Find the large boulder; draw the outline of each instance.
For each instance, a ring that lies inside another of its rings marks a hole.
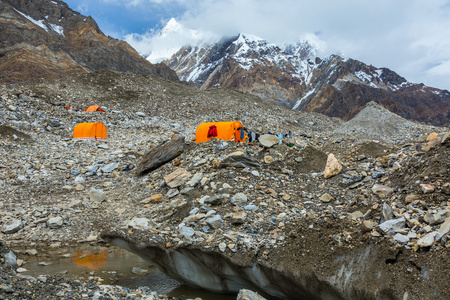
[[[323,175],[325,179],[329,178],[336,175],[340,173],[342,169],[342,166],[331,152],[328,156],[327,161],[327,163],[324,171],[324,175]]]
[[[185,145],[185,137],[180,135],[175,135],[171,140],[164,143],[152,149],[142,158],[141,162],[137,165],[136,170],[136,175],[143,175],[147,173],[156,169],[162,165],[172,160],[178,156],[184,151]]]
[[[275,145],[280,143],[280,139],[275,135],[269,134],[264,134],[259,137],[259,140],[260,144],[264,146],[269,148]]]

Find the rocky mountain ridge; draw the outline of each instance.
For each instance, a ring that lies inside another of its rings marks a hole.
[[[344,59],[336,54],[322,59],[317,56],[317,50],[309,42],[302,42],[295,45],[288,45],[283,48],[251,35],[240,34],[234,37],[223,38],[216,42],[183,47],[164,63],[176,71],[180,79],[191,83],[202,89],[226,87],[257,95],[265,99],[296,109],[309,112],[313,111],[348,120],[355,116],[368,102],[375,101],[395,113],[405,118],[436,125],[450,125],[450,92],[408,82],[405,78],[386,68],[377,68],[352,59]]]
[[[156,75],[173,80],[178,80],[176,74],[164,65],[160,64],[154,65],[143,58],[127,43],[104,35],[94,20],[70,9],[64,1],[36,0],[0,0],[0,82],[9,83],[38,78],[57,78],[69,75],[109,69],[117,71]]]

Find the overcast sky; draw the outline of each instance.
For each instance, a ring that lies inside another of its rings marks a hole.
[[[379,67],[388,67],[410,81],[444,89],[450,90],[450,0],[246,0],[67,0],[68,5],[73,9],[83,14],[92,16],[97,22],[104,33],[113,37],[126,40],[140,52],[144,52],[142,42],[151,42],[151,38],[173,17],[180,23],[189,28],[220,35],[235,35],[241,32],[254,34],[280,46],[284,43],[309,39],[321,46],[321,56],[336,53]]]

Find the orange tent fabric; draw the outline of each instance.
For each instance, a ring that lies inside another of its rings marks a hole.
[[[94,105],[90,106],[84,110],[82,111],[87,112],[92,112],[96,111],[105,112],[105,110],[104,110],[98,106]]]
[[[107,132],[106,128],[104,124],[99,122],[95,122],[97,123],[80,123],[75,126],[73,133],[73,138],[89,139],[100,140],[106,140],[107,138]]]
[[[85,267],[91,270],[98,270],[104,267],[107,261],[107,252],[106,250],[102,250],[97,253],[80,252],[76,254],[73,258],[76,265],[80,267]]]
[[[236,142],[245,142],[246,136],[241,139],[241,129],[243,126],[241,122],[237,121],[232,121],[230,122],[219,122],[201,123],[198,127],[196,133],[195,140],[196,138],[196,143],[200,143],[208,141],[214,138],[231,141],[233,140]],[[212,136],[211,133],[215,133]]]

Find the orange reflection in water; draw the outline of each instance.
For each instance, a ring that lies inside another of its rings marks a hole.
[[[107,250],[102,250],[100,251],[95,253],[81,252],[77,253],[73,258],[76,265],[80,267],[85,267],[91,270],[98,270],[104,267],[107,261]]]

